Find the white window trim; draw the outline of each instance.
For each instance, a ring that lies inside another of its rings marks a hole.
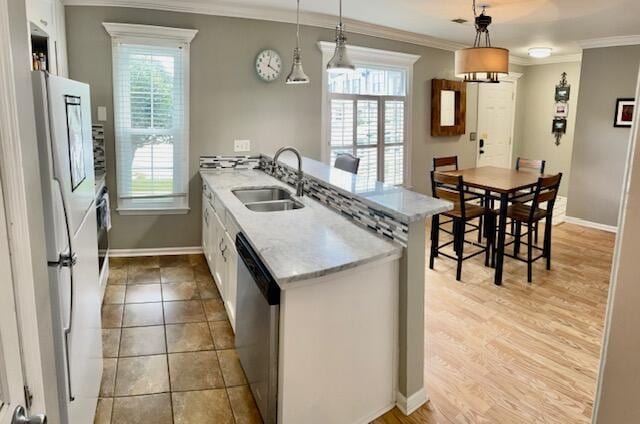
[[[188,186],[189,174],[190,114],[190,44],[199,30],[148,25],[113,23],[103,22],[103,26],[112,38],[112,53],[118,43],[151,45],[168,47],[173,46],[180,46],[183,50],[183,69],[185,93],[184,108],[184,135],[185,145],[184,168],[186,172],[185,178],[186,206],[182,207],[158,207],[152,204],[144,207],[122,207],[119,196],[117,200],[118,204],[117,211],[122,215],[154,215],[177,214],[186,214],[190,211]],[[117,59],[112,54],[112,60],[114,96],[114,124],[118,121],[115,95]],[[119,151],[116,147],[116,161],[120,161]]]
[[[388,67],[405,70],[406,74],[406,103],[407,107],[405,132],[406,138],[404,153],[404,187],[410,187],[411,183],[411,153],[413,141],[412,137],[413,107],[413,67],[415,63],[422,56],[398,52],[382,50],[358,46],[348,45],[349,56],[356,66]],[[321,120],[322,124],[321,131],[321,160],[328,165],[331,157],[329,134],[328,130],[330,115],[328,76],[326,69],[327,64],[335,52],[335,42],[318,41],[317,45],[322,54],[322,105]]]

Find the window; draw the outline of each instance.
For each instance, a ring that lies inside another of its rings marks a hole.
[[[188,209],[188,155],[189,133],[188,127],[189,61],[189,44],[196,31],[169,28],[119,24],[104,24],[113,39],[114,107],[116,142],[118,210],[125,213],[143,212],[148,213],[186,213]]]
[[[324,141],[328,147],[325,157],[332,164],[339,153],[348,152],[360,158],[359,176],[365,176],[367,181],[382,181],[389,184],[400,185],[405,183],[405,177],[408,173],[406,163],[409,135],[410,82],[412,77],[412,66],[419,56],[349,46],[349,51],[356,65],[356,72],[352,74],[333,74],[325,73],[327,86],[325,108],[327,115]],[[320,42],[320,47],[323,52],[327,51],[329,58],[333,51],[333,44]]]

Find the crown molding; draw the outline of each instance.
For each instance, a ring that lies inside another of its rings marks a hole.
[[[597,38],[578,41],[578,45],[583,49],[599,48],[608,47],[621,46],[636,45],[640,44],[640,35],[630,35],[626,36],[620,36]]]
[[[531,66],[560,63],[578,62],[582,62],[582,52],[577,54],[557,55],[553,55],[549,57],[545,58],[524,58],[517,56],[509,56],[509,63],[524,66]]]
[[[124,7],[150,9],[176,12],[202,14],[288,23],[296,23],[296,10],[287,10],[262,6],[231,4],[227,2],[196,2],[168,0],[64,0],[64,6],[101,6]],[[343,19],[348,33],[353,33],[387,39],[450,51],[454,51],[461,48],[468,47],[464,44],[416,33],[350,19]],[[306,12],[300,12],[300,24],[310,26],[324,28],[336,28],[337,16],[325,14]]]

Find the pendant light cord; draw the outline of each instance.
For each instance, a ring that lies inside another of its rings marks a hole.
[[[300,48],[299,47],[299,16],[300,4],[300,0],[297,0],[297,9],[296,28],[296,49]]]
[[[342,18],[342,0],[340,0],[339,3],[339,21],[341,27],[343,25]]]

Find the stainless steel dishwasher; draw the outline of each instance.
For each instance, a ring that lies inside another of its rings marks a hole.
[[[275,424],[277,419],[278,363],[279,341],[279,319],[280,289],[276,282],[242,233],[237,233],[236,246],[239,257],[238,266],[235,345],[238,355],[257,405],[265,424]]]

